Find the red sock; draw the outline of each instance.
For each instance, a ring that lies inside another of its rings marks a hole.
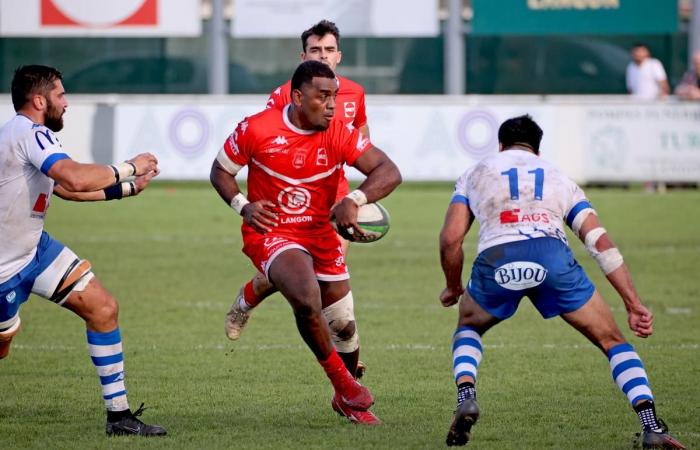
[[[354,379],[350,374],[345,366],[344,362],[338,354],[335,348],[334,348],[328,358],[324,360],[319,360],[320,364],[323,368],[334,387],[337,391],[343,391],[343,387],[349,383],[354,381]]]
[[[244,285],[243,295],[245,303],[252,308],[256,307],[262,300],[256,298],[253,286],[252,280],[248,282]]]

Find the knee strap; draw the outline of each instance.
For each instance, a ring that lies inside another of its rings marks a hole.
[[[330,327],[334,343],[338,352],[345,353],[349,353],[353,352],[359,348],[359,335],[357,331],[354,314],[354,303],[351,291],[348,294],[338,301],[323,309],[322,312]]]

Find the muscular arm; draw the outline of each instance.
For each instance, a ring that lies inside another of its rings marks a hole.
[[[368,177],[362,182],[358,188],[365,194],[368,202],[375,202],[385,197],[395,189],[401,183],[402,178],[398,168],[385,153],[376,147],[372,147],[361,155],[355,162],[353,166]]]
[[[100,190],[84,192],[76,192],[66,189],[59,184],[55,184],[53,193],[65,200],[81,202],[94,201],[103,201],[108,200],[106,189]],[[146,189],[149,184],[151,179],[158,175],[159,171],[156,170],[140,176],[137,176],[132,182],[128,182],[131,186],[125,186],[121,191],[122,198],[129,196],[134,196]],[[120,188],[126,183],[118,183]]]
[[[619,266],[605,275],[608,280],[621,297],[628,315],[628,323],[632,331],[639,337],[647,337],[653,333],[653,315],[643,304],[632,281],[631,275],[624,261]],[[593,230],[602,226],[596,214],[589,214],[582,224],[577,237],[585,243],[586,236]],[[595,250],[602,253],[607,250],[615,248],[615,246],[606,233],[599,238],[595,244]]]
[[[246,204],[240,211],[244,221],[255,228],[263,234],[270,231],[278,224],[276,215],[273,211],[275,204],[267,200],[258,200],[258,201]],[[242,194],[234,174],[229,172],[215,159],[210,172],[210,181],[222,199],[230,206],[232,201],[238,194]]]
[[[48,175],[67,191],[76,192],[92,192],[101,190],[112,185],[117,181],[114,170],[111,166],[105,165],[80,163],[71,159],[63,159],[54,163],[48,171]],[[132,172],[125,174],[139,176],[158,171],[157,164],[157,159],[151,153],[143,153],[132,159],[127,162],[133,165]]]
[[[459,297],[464,291],[461,278],[462,274],[464,256],[462,246],[464,238],[468,232],[473,219],[473,217],[467,205],[463,203],[452,203],[448,208],[443,226],[439,238],[441,266],[445,277],[446,287],[439,296],[443,306],[450,306],[456,303]]]

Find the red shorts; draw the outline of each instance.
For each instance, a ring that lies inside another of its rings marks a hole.
[[[331,229],[327,234],[311,237],[301,237],[271,234],[262,235],[257,233],[244,234],[243,238],[244,242],[243,252],[249,257],[257,269],[267,277],[269,269],[275,258],[285,251],[296,248],[308,253],[312,257],[314,271],[318,280],[323,281],[339,281],[349,279],[349,275],[342,250],[338,235]]]

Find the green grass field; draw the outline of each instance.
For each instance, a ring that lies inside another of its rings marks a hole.
[[[223,317],[240,285],[254,273],[251,265],[241,252],[240,221],[207,184],[155,184],[139,198],[100,204],[71,204],[55,198],[48,214],[47,230],[93,264],[96,274],[121,303],[120,318],[131,407],[146,403],[145,421],[164,425],[170,434],[163,439],[107,438],[104,434],[104,415],[98,380],[88,357],[82,320],[36,296],[22,307],[23,330],[15,340],[9,357],[0,362],[0,449],[214,448],[373,448],[442,448],[455,403],[450,347],[457,311],[441,307],[436,297],[444,285],[438,257],[437,236],[452,189],[451,184],[406,184],[383,203],[392,214],[392,229],[385,239],[373,245],[352,245],[349,260],[364,362],[369,366],[364,382],[376,395],[375,411],[387,424],[372,429],[354,426],[330,410],[331,386],[296,331],[289,305],[277,294],[256,310],[241,340],[234,344],[223,336]],[[639,421],[611,379],[606,357],[559,319],[544,321],[526,300],[514,318],[486,333],[478,386],[482,415],[469,449],[549,448],[630,449]],[[698,297],[700,290],[700,191],[648,195],[636,190],[590,190],[589,194],[609,232],[622,251],[644,300],[656,315],[655,334],[647,340],[637,338],[627,329],[624,307],[579,242],[573,244],[577,256],[608,301],[624,333],[636,347],[646,365],[660,414],[687,448],[700,448],[700,337]],[[465,243],[468,264],[475,255],[476,232]]]

